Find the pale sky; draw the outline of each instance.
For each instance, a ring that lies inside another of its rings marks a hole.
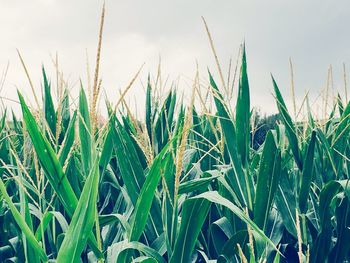
[[[247,53],[248,71],[251,90],[252,104],[261,108],[263,112],[271,113],[277,111],[273,97],[270,73],[274,75],[286,99],[290,103],[290,91],[289,56],[293,59],[296,94],[299,102],[308,89],[313,99],[326,86],[328,66],[333,64],[334,88],[344,93],[343,62],[350,70],[350,39],[349,35],[350,15],[350,1],[344,1],[300,0],[288,1],[274,0],[258,1],[208,0],[194,1],[182,0],[170,1],[160,0],[136,1],[106,0],[106,14],[101,63],[101,76],[103,80],[103,88],[107,93],[110,100],[114,101],[118,99],[119,90],[124,88],[142,64],[146,63],[138,80],[132,90],[129,96],[145,96],[141,83],[145,83],[148,72],[156,76],[159,55],[162,59],[163,78],[169,77],[169,85],[180,76],[180,89],[187,89],[195,73],[197,60],[200,66],[201,78],[207,78],[206,67],[210,68],[219,83],[219,78],[201,17],[204,16],[210,28],[220,60],[226,74],[230,57],[236,60],[240,43],[245,40]],[[73,93],[78,90],[77,82],[80,77],[86,86],[86,49],[89,55],[91,70],[94,68],[95,56],[102,1],[92,0],[78,0],[74,1],[62,0],[0,0],[0,74],[9,62],[9,70],[1,96],[17,100],[16,88],[20,89],[31,100],[32,95],[27,81],[16,52],[16,47],[21,52],[37,90],[41,90],[41,65],[44,64],[51,79],[55,81],[55,72],[50,56],[58,52],[60,66],[73,89]],[[5,102],[12,107],[17,108],[15,103]]]

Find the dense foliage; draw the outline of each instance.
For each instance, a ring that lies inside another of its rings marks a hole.
[[[68,90],[62,90],[56,104],[53,98],[51,85],[44,72],[42,108],[36,110],[30,108],[19,92],[18,96],[22,110],[22,117],[18,118],[4,109],[0,123],[0,259],[4,262],[94,262],[98,260],[109,262],[262,262],[342,262],[349,259],[350,237],[349,193],[348,178],[350,174],[350,103],[338,99],[326,120],[315,119],[310,108],[307,121],[297,125],[289,114],[276,82],[272,81],[279,113],[279,121],[269,126],[257,144],[252,143],[252,118],[245,51],[243,51],[235,109],[228,105],[225,86],[217,85],[210,73],[206,96],[200,96],[198,74],[194,81],[192,98],[187,105],[179,101],[176,89],[171,90],[164,100],[160,100],[157,85],[148,80],[145,102],[145,116],[138,121],[122,97],[115,107],[112,102],[106,102],[109,117],[105,122],[99,123],[96,112],[96,101],[88,99],[82,87],[77,108],[71,105]],[[212,101],[216,110],[206,108]]]

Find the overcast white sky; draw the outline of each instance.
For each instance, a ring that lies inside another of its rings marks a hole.
[[[210,0],[192,1],[184,0],[168,1],[160,0],[136,1],[106,0],[106,13],[101,72],[103,87],[111,100],[117,100],[119,89],[125,87],[142,63],[146,62],[140,79],[133,88],[133,94],[144,96],[141,81],[145,82],[148,72],[156,74],[159,54],[162,58],[162,70],[165,78],[170,73],[170,81],[182,76],[181,88],[186,89],[190,84],[184,76],[193,77],[195,73],[195,60],[199,62],[201,69],[210,68],[219,82],[214,61],[201,18],[205,17],[210,28],[220,60],[226,70],[230,57],[236,58],[240,43],[245,39],[247,52],[248,70],[252,96],[252,103],[268,113],[276,111],[269,72],[273,73],[286,99],[290,95],[289,56],[293,59],[296,91],[300,100],[308,89],[314,98],[326,84],[328,65],[333,64],[334,87],[343,92],[342,64],[345,63],[350,70],[349,1],[296,0],[292,1],[271,0],[261,1],[218,1]],[[1,96],[16,99],[16,88],[20,88],[30,99],[32,96],[16,51],[18,47],[27,65],[37,90],[41,90],[41,65],[44,64],[50,76],[54,80],[54,68],[51,62],[50,54],[59,53],[60,66],[71,86],[81,78],[86,84],[86,49],[93,69],[94,65],[99,23],[102,1],[92,0],[32,0],[28,1],[12,0],[0,0],[0,72],[5,69],[8,61],[10,65],[8,75]],[[206,72],[202,70],[202,78],[206,78]]]

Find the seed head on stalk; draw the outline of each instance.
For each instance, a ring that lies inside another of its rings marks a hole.
[[[102,11],[100,23],[99,38],[97,50],[96,61],[95,71],[93,87],[92,96],[91,108],[90,112],[92,123],[92,134],[94,134],[97,127],[97,118],[96,107],[101,87],[101,81],[99,78],[99,70],[100,64],[101,50],[102,42],[103,30],[105,14],[105,4],[104,2],[102,9]]]

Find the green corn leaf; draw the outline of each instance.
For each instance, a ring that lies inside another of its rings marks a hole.
[[[134,147],[139,161],[141,165],[142,169],[146,169],[148,165],[147,163],[147,159],[146,158],[145,153],[140,146],[135,137],[139,136],[138,135],[133,123],[130,118],[131,117],[123,117],[123,122],[124,126],[123,127],[126,132],[129,136],[129,138]]]
[[[250,103],[249,86],[247,72],[246,54],[245,50],[245,46],[243,46],[243,50],[241,70],[240,75],[238,93],[236,107],[236,123],[237,145],[237,149],[242,161],[242,165],[246,166],[249,158],[250,132]]]
[[[113,148],[113,132],[111,128],[109,126],[106,137],[104,141],[102,152],[101,151],[100,164],[99,162],[100,168],[101,176],[103,175],[109,163],[112,156]]]
[[[154,131],[154,142],[156,150],[156,153],[159,153],[164,146],[165,146],[168,141],[169,137],[169,131],[171,131],[172,126],[173,122],[175,106],[176,102],[176,95],[177,94],[172,91],[171,91],[165,100],[157,119],[155,124]]]
[[[310,106],[309,98],[307,95],[306,102],[307,107],[308,121],[308,129],[311,129],[309,128],[314,129],[315,127],[315,123],[314,119],[312,115],[311,107]]]
[[[347,142],[350,132],[350,102],[348,102],[348,103],[344,110],[342,115],[341,116],[339,123],[335,131],[334,135],[332,139],[332,146],[334,154],[334,159],[335,167],[337,172],[337,176],[339,176],[342,166],[343,161],[344,163],[344,157],[345,151],[348,145]],[[337,177],[337,179],[343,179],[338,177]]]
[[[181,262],[190,262],[191,256],[193,252],[197,238],[199,234],[205,219],[209,211],[210,203],[208,200],[202,199],[191,199],[186,200],[182,208],[182,214],[180,228],[178,235],[176,239],[174,250],[172,254],[169,263]]]
[[[71,115],[70,114],[70,103],[69,98],[68,91],[69,90],[65,89],[63,95],[63,97],[61,105],[62,126],[62,132],[64,133],[67,129],[70,122]]]
[[[6,122],[7,110],[6,108],[2,114],[4,115],[1,117],[0,124],[0,135],[1,135],[5,127]]]
[[[77,203],[77,199],[65,175],[54,151],[49,143],[45,137],[41,133],[33,116],[27,106],[21,94],[18,93],[22,109],[24,122],[25,122],[27,130],[31,138],[39,160],[44,170],[47,177],[58,196],[68,212],[72,215],[74,212],[75,207]]]
[[[203,190],[205,191],[210,184],[217,179],[220,175],[216,175],[218,176],[213,176],[201,178],[193,179],[186,182],[180,184],[179,189],[179,194],[191,193],[191,192],[199,190]]]
[[[340,117],[341,115],[342,117],[344,110],[344,106],[340,95],[338,92],[337,99],[337,103]]]
[[[80,89],[79,102],[79,112],[80,116],[79,121],[79,136],[81,144],[80,143],[81,146],[82,162],[85,175],[86,177],[89,173],[92,165],[92,158],[91,154],[92,150],[92,141],[91,126],[90,115],[87,100],[86,95],[83,88]]]
[[[273,263],[279,263],[280,261],[280,254],[278,253],[276,253]]]
[[[295,216],[295,212],[297,208],[297,201],[295,197],[294,186],[291,179],[290,179],[286,170],[282,168],[281,173],[280,185],[278,187],[276,195],[276,201],[275,203],[277,208],[280,213],[283,220],[283,223],[287,230],[290,234],[297,238],[297,234]]]
[[[147,89],[146,98],[146,112],[145,110],[146,115],[145,120],[147,131],[149,138],[151,146],[152,144],[152,135],[153,137],[152,128],[152,123],[153,123],[151,118],[152,112],[152,97],[151,93],[152,89],[151,90],[150,76],[148,75]]]
[[[247,173],[243,171],[242,163],[239,159],[236,145],[235,144],[237,139],[234,125],[230,117],[222,96],[212,76],[209,71],[210,83],[214,91],[214,99],[220,120],[220,124],[223,132],[226,146],[228,151],[234,172],[234,177],[227,176],[227,179],[230,185],[233,189],[237,196],[242,206],[248,206],[251,210],[253,205],[252,203],[254,190],[253,185],[253,179]]]
[[[177,219],[178,211],[178,207],[177,196],[175,196],[175,173],[176,167],[173,159],[170,155],[166,161],[164,165],[165,166],[164,171],[164,180],[163,184],[165,189],[165,198],[163,198],[163,210],[162,210],[164,226],[164,233],[166,237],[166,244],[168,253],[171,254],[173,246],[174,245],[177,231],[178,220]]]
[[[130,139],[128,134],[124,131],[122,127],[117,120],[113,117],[111,122],[111,126],[113,133],[114,143],[118,165],[122,177],[130,198],[133,204],[136,205],[137,199],[142,186],[145,180],[144,173],[141,165],[138,159],[136,151]]]
[[[75,124],[77,113],[76,111],[75,111],[69,123],[65,136],[62,147],[60,151],[59,160],[62,166],[63,165],[66,164],[65,163],[72,146],[74,142],[75,136]]]
[[[324,130],[325,128],[325,133],[327,134],[331,131],[332,131],[333,126],[333,122],[336,112],[336,104],[334,104],[331,112],[329,115],[328,120],[326,122],[325,126]]]
[[[278,87],[273,77],[272,76],[272,80],[274,88],[278,110],[282,117],[282,120],[286,128],[288,138],[291,149],[295,159],[295,161],[300,171],[302,171],[303,166],[302,161],[301,155],[299,150],[298,141],[296,130],[293,122],[292,119],[289,114],[285,103]]]
[[[135,241],[131,242],[121,241],[123,242],[115,243],[107,249],[107,262],[116,262],[118,263],[123,262],[121,258],[122,258],[122,254],[126,252],[126,250],[131,250],[131,249],[139,251],[150,257],[154,258],[158,263],[164,263],[166,262],[160,254],[155,250],[139,242]]]
[[[45,231],[53,217],[53,214],[49,211],[47,212],[46,212],[42,218],[40,223],[35,233],[35,236],[38,241],[40,241],[42,239],[42,235]]]
[[[209,191],[207,192],[206,192],[191,198],[192,199],[205,199],[213,203],[215,203],[222,206],[227,208],[232,211],[235,215],[245,223],[250,226],[251,229],[255,238],[260,240],[258,241],[263,242],[268,245],[271,245],[273,249],[279,252],[279,251],[275,245],[264,233],[243,211],[234,204],[227,199],[221,196],[218,192],[214,191]]]
[[[314,157],[314,153],[316,138],[316,133],[314,130],[311,135],[311,137],[307,150],[304,162],[306,164],[303,168],[301,181],[301,185],[299,193],[299,206],[301,213],[306,213],[308,201],[310,190],[312,180],[313,170]]]
[[[133,262],[138,263],[157,263],[159,262],[155,259],[151,257],[143,256],[141,257],[135,258],[133,261]]]
[[[78,203],[77,198],[71,186],[55,153],[50,144],[44,136],[41,133],[34,118],[24,100],[22,95],[18,92],[19,99],[21,104],[24,122],[25,122],[27,130],[30,136],[39,160],[45,174],[60,200],[63,205],[69,216],[73,216],[73,214]],[[95,239],[93,235],[91,234],[89,242],[96,255],[101,256],[99,249],[97,248]]]
[[[16,222],[21,229],[26,238],[27,242],[29,243],[32,248],[34,248],[42,260],[46,262],[48,259],[45,252],[42,247],[37,240],[34,235],[30,228],[27,224],[25,220],[15,206],[12,201],[6,190],[6,187],[1,178],[0,179],[0,191],[2,195],[10,209],[11,212]],[[3,172],[1,168],[1,176]]]
[[[316,129],[317,135],[318,140],[319,138],[320,144],[326,153],[327,159],[326,159],[329,164],[329,168],[327,164],[326,170],[331,170],[333,173],[332,179],[334,179],[338,177],[338,173],[336,167],[334,155],[334,153],[325,135],[321,129],[319,128]]]
[[[166,146],[162,151],[156,158],[153,163],[149,171],[138,198],[136,204],[131,225],[131,231],[129,237],[129,241],[138,241],[146,225],[147,221],[154,197],[156,190],[158,184],[162,174],[162,168],[164,161],[165,155],[168,150]]]
[[[141,190],[145,182],[145,178],[143,169],[139,160],[135,149],[131,140],[129,136],[123,129],[120,123],[113,116],[111,123],[111,127],[113,132],[114,144],[119,169],[128,194],[134,207],[136,207],[138,199],[141,193]],[[150,220],[146,228],[147,237],[151,240],[156,239],[162,228],[160,203],[155,200],[151,207],[151,213]]]
[[[321,227],[321,232],[319,233],[311,250],[311,254],[312,256],[310,262],[315,263],[319,262],[323,262],[325,258],[327,258],[329,252],[331,247],[332,228],[330,223],[331,217],[331,213],[330,206],[331,202],[334,197],[339,191],[341,187],[337,182],[332,181],[325,185],[321,192],[320,197],[319,215]]]
[[[238,243],[242,248],[248,241],[248,232],[245,230],[241,230],[237,232],[225,243],[225,244],[222,248],[220,254],[218,258],[217,263],[220,263],[235,262],[235,258],[234,257],[235,255],[239,257],[239,253],[237,245]]]
[[[20,212],[30,230],[33,231],[33,224],[29,209],[28,200],[23,188],[19,186],[20,206]],[[39,262],[40,255],[39,254],[36,250],[36,248],[32,246],[30,242],[27,243],[27,239],[25,234],[24,233],[23,239],[25,247],[25,253],[27,258],[29,258],[35,262]],[[25,178],[24,180],[23,175],[19,170],[19,180],[20,180],[23,185],[25,180]]]
[[[57,263],[66,262],[68,258],[72,262],[80,262],[80,256],[85,246],[93,227],[95,219],[96,211],[97,207],[96,206],[98,187],[99,176],[98,165],[98,160],[96,159],[93,166],[91,171],[85,183],[76,208],[60,249],[57,258]]]
[[[337,232],[337,240],[335,245],[331,251],[328,258],[329,262],[344,262],[350,250],[350,228],[349,230],[350,222],[350,205],[349,198],[350,197],[346,196],[338,199],[336,210]]]
[[[35,232],[35,236],[39,242],[42,238],[42,235],[45,231],[50,225],[49,224],[52,219],[56,219],[60,226],[63,232],[66,232],[68,228],[68,224],[65,218],[62,213],[55,211],[48,211],[42,216],[41,221]]]
[[[103,215],[99,216],[99,219],[100,227],[103,227],[113,223],[117,221],[119,221],[128,234],[129,232],[130,234],[130,226],[127,219],[124,215],[118,214],[110,214],[106,215]]]
[[[56,125],[57,119],[52,97],[50,83],[48,82],[44,67],[42,67],[42,71],[44,80],[44,110],[45,118],[51,131],[52,135],[54,135],[55,137],[56,131]]]
[[[227,218],[223,217],[213,222],[210,229],[214,247],[219,256],[221,252],[226,243],[233,235],[233,230],[231,224]]]
[[[261,160],[256,189],[256,196],[254,206],[254,222],[263,230],[265,230],[269,214],[279,183],[280,175],[281,171],[281,156],[279,151],[277,148],[273,135],[270,130],[267,135],[265,140],[264,147]]]
[[[322,189],[320,194],[319,209],[318,213],[320,225],[320,230],[311,250],[311,258],[310,262],[322,262],[329,255],[333,263],[334,262],[343,262],[343,257],[348,254],[350,248],[347,240],[349,240],[349,228],[350,220],[348,217],[349,208],[350,184],[350,180],[344,180],[336,181],[334,180],[327,183]],[[331,221],[334,209],[337,221],[337,233],[339,239],[331,252],[332,242],[332,232],[333,230]]]

